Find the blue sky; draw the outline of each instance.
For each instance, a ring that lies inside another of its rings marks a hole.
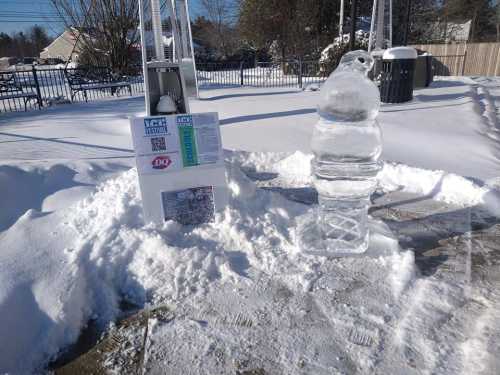
[[[0,0],[0,32],[4,32],[9,34],[15,31],[23,31],[36,24],[44,26],[50,34],[54,36],[59,34],[64,26],[57,20],[49,0]],[[198,14],[200,11],[199,0],[188,0],[190,8],[191,16]]]

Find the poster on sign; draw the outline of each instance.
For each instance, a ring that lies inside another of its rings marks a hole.
[[[137,117],[130,118],[131,128],[143,205],[145,220],[160,223],[169,220],[174,220],[185,225],[199,224],[214,221],[216,211],[223,209],[228,200],[227,184],[218,118],[217,113],[201,113],[163,116]]]

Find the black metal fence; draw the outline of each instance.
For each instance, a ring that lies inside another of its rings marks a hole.
[[[326,80],[330,72],[326,66],[317,61],[286,61],[278,63],[266,62],[259,62],[251,65],[239,62],[233,63],[200,63],[196,64],[197,72],[197,79],[200,88],[218,88],[244,86],[263,87],[297,87],[301,88],[309,84],[320,83]]]
[[[19,111],[42,108],[57,104],[88,100],[94,100],[117,95],[128,95],[127,90],[117,90],[112,87],[91,89],[87,91],[87,99],[82,92],[73,93],[64,69],[29,66],[28,70],[6,71],[0,71],[0,112]],[[316,61],[284,61],[279,63],[261,62],[253,64],[239,63],[196,63],[196,69],[197,78],[200,89],[236,87],[246,86],[255,87],[292,87],[303,88],[313,84],[319,84],[325,81],[331,71],[331,67]],[[449,56],[432,56],[433,75],[464,75],[465,55],[451,55]],[[134,75],[119,78],[129,83],[133,94],[143,93],[143,79],[141,73]],[[99,77],[99,70],[108,68],[91,68]],[[68,74],[74,73],[77,69],[67,69]]]
[[[65,70],[61,68],[41,68],[33,66],[26,70],[6,71],[0,71],[0,112],[21,111],[46,107],[56,104],[82,101],[86,100],[83,91],[76,92],[72,98],[72,88],[68,81],[66,74],[72,74],[77,73],[78,69],[69,68]],[[93,100],[113,96],[130,94],[125,90],[117,90],[111,87],[100,87],[96,83],[96,88],[91,90],[87,90],[87,100]],[[130,83],[132,94],[143,93],[143,80],[141,75],[133,76],[119,77],[120,80]],[[103,74],[108,68],[92,68],[92,71],[98,76]],[[27,100],[26,98],[35,96],[37,100]]]
[[[30,66],[28,70],[0,71],[0,112],[19,111],[47,107],[57,104],[99,99],[112,96],[117,94],[116,90],[110,87],[88,90],[86,99],[83,92],[74,92],[67,78],[82,68],[72,69],[49,68]],[[330,73],[325,66],[316,61],[288,61],[279,63],[256,63],[251,65],[238,62],[234,63],[197,63],[197,77],[200,88],[217,88],[242,86],[265,87],[303,87],[309,84],[318,84],[324,81]],[[132,93],[137,94],[143,92],[143,82],[142,75],[134,75],[120,78],[131,84]],[[102,75],[107,68],[91,68],[95,75]],[[29,97],[33,99],[35,95],[37,100],[25,100]],[[9,82],[7,86],[1,83]]]

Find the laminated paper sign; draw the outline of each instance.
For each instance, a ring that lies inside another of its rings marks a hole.
[[[215,211],[224,207],[227,202],[227,189],[222,147],[217,113],[202,113],[200,114],[141,117],[131,118],[131,128],[146,221],[161,222],[168,220],[175,220],[183,224],[196,224],[213,221]]]

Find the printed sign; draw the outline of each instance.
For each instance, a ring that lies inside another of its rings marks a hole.
[[[193,114],[131,118],[131,127],[145,216],[148,221],[161,222],[168,220],[175,220],[183,224],[196,224],[213,221],[215,210],[225,206],[227,199],[227,188],[218,118],[217,113]]]
[[[145,135],[148,136],[155,136],[164,134],[168,134],[167,122],[165,117],[160,117],[158,118],[146,118],[144,119],[144,123]]]
[[[163,211],[165,220],[173,219],[182,224],[189,225],[204,223],[214,221],[214,209],[215,211],[213,188],[209,186],[207,187],[200,187],[181,190],[168,192],[162,192]]]

